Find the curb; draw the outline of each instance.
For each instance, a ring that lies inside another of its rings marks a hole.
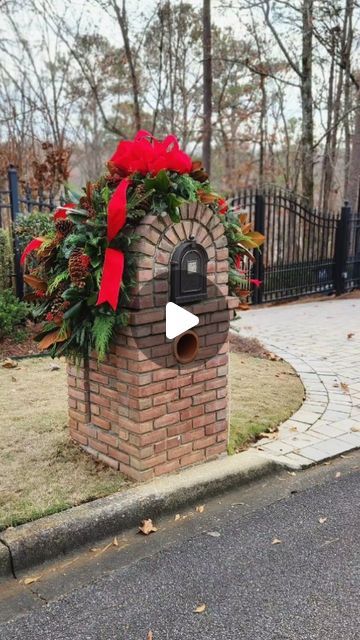
[[[225,457],[170,475],[152,481],[146,484],[137,486],[121,493],[117,493],[14,528],[9,528],[0,533],[0,578],[14,576],[24,570],[74,550],[86,544],[97,542],[101,539],[112,536],[137,525],[143,518],[153,518],[229,489],[234,488],[267,475],[283,467],[275,461],[264,457],[258,452],[249,450],[231,456]]]

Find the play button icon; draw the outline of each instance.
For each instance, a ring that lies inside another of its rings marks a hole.
[[[173,339],[199,324],[199,318],[195,315],[183,308],[171,302],[166,304],[166,337],[169,339]]]

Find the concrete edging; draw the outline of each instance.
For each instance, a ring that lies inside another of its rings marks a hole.
[[[225,457],[160,478],[143,485],[138,485],[126,491],[114,494],[14,528],[9,528],[0,533],[0,578],[15,575],[19,572],[74,550],[82,546],[119,533],[136,525],[144,518],[152,518],[175,510],[226,490],[249,482],[282,468],[276,461],[267,459],[258,452],[250,450],[231,456]]]

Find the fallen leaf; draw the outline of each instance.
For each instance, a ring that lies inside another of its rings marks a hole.
[[[2,367],[7,369],[16,368],[18,365],[18,363],[10,358],[6,358],[2,364]]]
[[[296,473],[293,471],[288,471],[288,474],[292,476],[296,476]]]
[[[100,555],[113,546],[113,542],[110,543],[101,548],[90,548],[90,552],[96,553],[99,555]]]
[[[235,503],[232,503],[231,505],[232,507],[235,506],[245,505],[245,503],[243,502],[239,502]]]
[[[41,576],[40,575],[38,576],[34,576],[26,578],[22,581],[24,585],[30,585],[40,580]]]
[[[274,545],[283,543],[281,542],[283,541],[277,538],[274,538],[271,544]]]
[[[345,393],[349,394],[350,392],[349,387],[350,386],[346,383],[341,382],[340,385],[341,388],[344,392]]]
[[[327,521],[327,517],[320,517],[319,519],[319,523],[322,524],[323,524]]]
[[[289,430],[293,432],[297,432],[298,430],[296,426],[291,426]]]
[[[57,363],[56,365],[55,363],[50,365],[50,371],[56,371],[61,369],[61,368]]]
[[[351,431],[354,432],[359,432],[360,430],[360,424],[357,426],[355,426],[351,427]]]
[[[215,531],[211,531],[207,532],[207,536],[208,535],[212,537],[217,538],[221,536],[221,534],[219,532]]]
[[[202,603],[195,608],[194,613],[203,613],[206,609],[206,604]]]
[[[17,382],[17,378],[14,376],[11,377],[12,382]]]
[[[354,337],[355,334],[351,332],[347,334],[347,339],[349,340]]]
[[[119,546],[118,540],[117,537],[114,537],[113,541],[113,545],[117,547]]]
[[[59,342],[63,342],[69,338],[67,334],[63,332],[61,328],[60,328],[46,334],[39,342],[37,347],[41,350],[46,350],[55,343]]]
[[[157,530],[157,529],[154,525],[151,519],[144,519],[140,524],[139,529],[139,533],[141,533],[145,535],[149,535],[150,533],[158,531]]]
[[[197,511],[195,512],[202,513],[203,513],[205,508],[205,505],[200,505],[198,506],[197,506],[195,510]]]
[[[335,478],[339,478],[341,476],[341,472],[337,472],[335,475]]]
[[[176,514],[174,520],[177,521],[181,519],[181,515],[180,514]]]
[[[153,640],[153,634],[151,630],[148,631],[150,632],[148,632],[146,640]]]

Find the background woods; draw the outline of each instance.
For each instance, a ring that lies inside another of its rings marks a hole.
[[[358,201],[360,152],[359,29],[360,10],[356,0],[266,0],[256,3],[252,0],[191,2],[96,0],[74,4],[68,0],[8,0],[0,4],[0,176],[5,175],[9,163],[16,164],[23,180],[56,193],[66,180],[81,183],[98,175],[118,139],[131,137],[138,128],[145,128],[160,136],[172,132],[178,136],[181,144],[192,155],[203,158],[218,189],[229,193],[243,186],[272,183],[303,194],[309,204],[324,210],[337,210],[346,196],[355,208]]]

